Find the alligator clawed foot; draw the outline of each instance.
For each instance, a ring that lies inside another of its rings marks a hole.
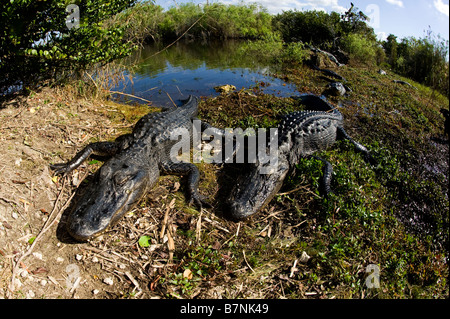
[[[52,164],[49,166],[50,168],[53,172],[55,176],[57,175],[61,175],[66,176],[69,171],[69,165],[68,165],[65,163],[59,163],[57,164]]]
[[[212,208],[212,205],[208,202],[206,201],[206,197],[202,195],[198,194],[194,195],[192,195],[190,200],[189,202],[189,206],[195,205],[197,208],[201,210],[203,208]]]

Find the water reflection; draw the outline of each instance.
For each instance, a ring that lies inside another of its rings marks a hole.
[[[200,96],[215,96],[219,94],[215,91],[214,87],[229,84],[234,85],[237,89],[250,88],[261,82],[267,84],[261,89],[265,93],[281,96],[289,96],[297,93],[295,86],[269,75],[279,71],[278,67],[267,61],[260,61],[249,55],[242,49],[246,43],[242,41],[223,41],[221,42],[178,42],[164,50],[165,46],[161,44],[154,44],[146,46],[124,61],[131,74],[131,78],[120,83],[114,90],[137,96],[152,101],[155,106],[170,106],[174,103],[180,105],[182,99],[186,99],[189,94],[194,94]],[[136,99],[130,99],[139,103],[143,101]],[[131,98],[120,96],[122,100]]]

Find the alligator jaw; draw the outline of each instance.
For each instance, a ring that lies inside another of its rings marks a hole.
[[[149,179],[145,170],[133,169],[131,166],[126,169],[114,172],[107,172],[114,178],[101,178],[97,177],[95,182],[89,184],[84,194],[80,199],[69,216],[66,227],[69,234],[74,238],[80,241],[85,241],[102,233],[115,224],[122,216],[136,205],[146,192],[149,185]],[[106,169],[102,167],[99,176]]]
[[[251,170],[240,179],[232,192],[231,200],[228,202],[231,217],[236,220],[242,220],[258,212],[268,203],[272,200],[281,187],[286,176],[288,174],[289,168],[287,161],[279,159],[278,166],[275,172],[268,174],[261,174],[259,167]]]

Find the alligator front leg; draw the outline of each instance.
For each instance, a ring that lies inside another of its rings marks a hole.
[[[202,208],[203,204],[208,204],[202,200],[202,196],[198,192],[198,186],[200,178],[200,174],[198,168],[194,164],[190,163],[181,162],[179,163],[163,163],[161,168],[162,168],[163,173],[167,174],[178,175],[187,175],[188,179],[188,190],[190,199],[189,204],[194,203],[197,207]]]
[[[56,175],[69,173],[81,165],[83,161],[87,159],[91,154],[102,156],[112,156],[117,153],[119,147],[119,143],[115,142],[96,142],[88,145],[81,151],[77,153],[73,159],[66,163],[52,164],[50,167]]]

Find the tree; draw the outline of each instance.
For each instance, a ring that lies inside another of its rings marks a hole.
[[[0,94],[11,91],[13,86],[17,88],[38,85],[44,80],[52,79],[61,79],[63,73],[83,70],[96,63],[107,63],[115,59],[125,56],[131,52],[132,46],[122,40],[123,28],[119,26],[105,27],[103,21],[133,5],[137,0],[76,0],[72,1],[56,0],[10,0],[0,2]],[[65,10],[72,3],[76,4],[79,12],[79,28],[76,21],[72,20],[72,26],[69,30],[70,23],[66,26],[66,19],[70,13]]]
[[[355,7],[353,3],[351,3],[351,7],[343,14],[341,16],[341,28],[344,36],[353,33],[357,33],[367,37],[369,41],[376,42],[376,37],[372,28],[365,22],[369,20],[368,16],[363,13],[362,11],[358,11],[359,9]]]
[[[389,34],[389,35],[386,40],[387,41],[383,41],[382,45],[385,51],[388,62],[394,70],[395,69],[397,68],[398,52],[397,53],[398,49],[397,37],[393,34]]]
[[[301,41],[305,43],[309,43],[320,48],[327,50],[334,46],[334,42],[339,32],[340,15],[333,11],[331,14],[321,11],[287,11],[275,16],[273,22],[275,27],[282,35],[284,41],[288,42],[297,41]]]

